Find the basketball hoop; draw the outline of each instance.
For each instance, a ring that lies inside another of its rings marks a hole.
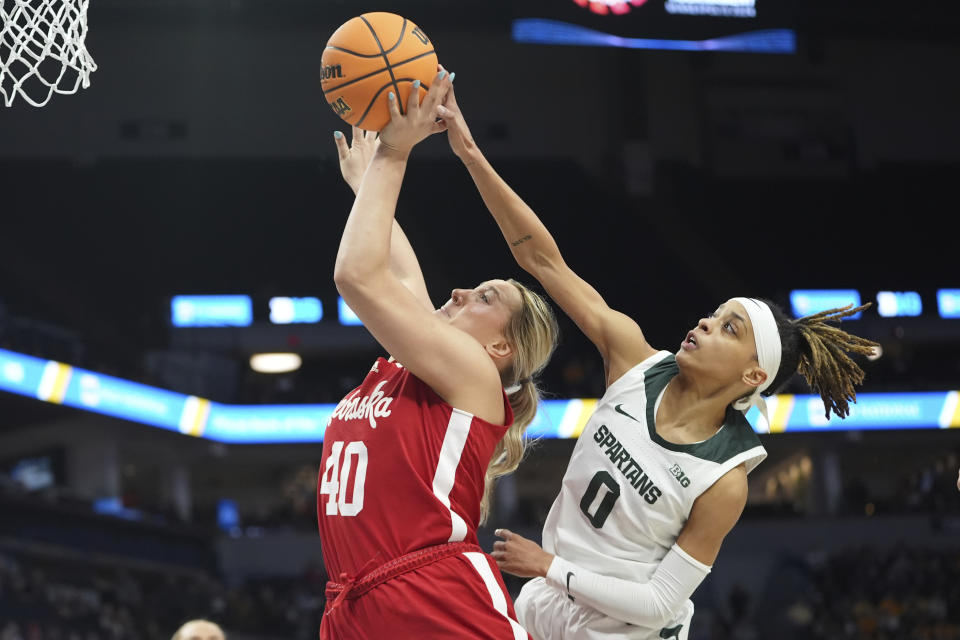
[[[0,0],[0,91],[3,95],[5,106],[10,107],[18,94],[33,106],[44,106],[54,93],[71,94],[89,86],[89,75],[98,68],[85,46],[89,0]]]

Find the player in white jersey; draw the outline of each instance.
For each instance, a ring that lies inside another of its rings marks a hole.
[[[451,90],[438,113],[445,121],[452,150],[464,162],[520,266],[533,275],[598,348],[604,360],[607,389],[577,443],[558,496],[545,523],[542,546],[503,529],[492,553],[503,571],[530,578],[516,602],[517,617],[535,640],[578,640],[687,638],[693,607],[690,596],[709,572],[724,538],[741,515],[747,499],[747,474],[767,455],[743,413],[755,404],[766,414],[761,394],[770,395],[799,369],[821,394],[827,411],[844,417],[864,374],[845,352],[870,353],[875,344],[826,324],[862,310],[846,308],[791,321],[774,304],[750,298],[729,299],[688,333],[676,355],[650,347],[636,321],[610,308],[597,291],[569,268],[547,228],[491,167],[474,142]]]

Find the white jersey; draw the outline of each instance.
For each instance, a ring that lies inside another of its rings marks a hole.
[[[561,490],[550,511],[543,530],[543,549],[592,571],[625,580],[647,582],[684,527],[695,500],[719,478],[743,462],[749,474],[766,456],[766,451],[742,413],[730,408],[720,429],[710,439],[694,444],[676,444],[666,441],[655,432],[655,414],[667,384],[679,371],[673,354],[662,350],[631,369],[607,388],[579,438],[565,473]],[[676,620],[681,620],[688,611],[678,611]]]

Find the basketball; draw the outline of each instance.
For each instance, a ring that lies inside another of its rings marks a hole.
[[[371,131],[380,131],[390,120],[388,93],[392,91],[397,96],[400,109],[404,110],[414,81],[420,80],[420,101],[437,73],[438,60],[431,41],[417,25],[402,16],[385,12],[371,12],[351,19],[338,28],[331,36],[322,55],[322,74],[321,83],[325,99],[337,115],[349,124]]]

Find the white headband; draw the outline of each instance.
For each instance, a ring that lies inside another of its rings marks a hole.
[[[780,367],[782,350],[780,337],[775,318],[769,306],[762,301],[751,298],[738,297],[733,299],[744,307],[750,319],[754,334],[759,365],[767,374],[766,380],[748,397],[737,401],[733,404],[735,408],[745,413],[753,406],[757,406],[764,419],[769,431],[769,420],[766,403],[760,394],[770,386],[776,377]]]

